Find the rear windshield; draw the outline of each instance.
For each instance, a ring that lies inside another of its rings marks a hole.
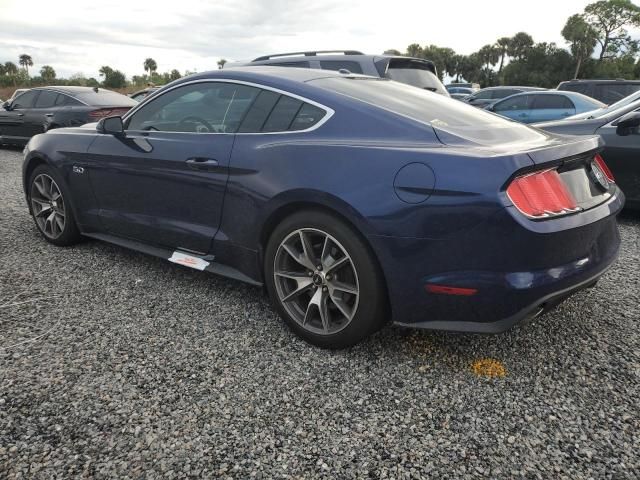
[[[538,140],[544,135],[531,128],[477,108],[426,90],[419,89],[397,82],[384,79],[376,79],[368,77],[330,77],[311,80],[309,84],[338,93],[432,126],[436,131],[440,130],[482,145],[494,145],[498,142],[503,143],[534,141]]]
[[[447,90],[437,76],[425,66],[417,62],[404,62],[392,61],[389,65],[386,76],[390,79],[416,87],[436,92],[440,94],[448,95]]]
[[[102,89],[98,89],[98,92],[91,90],[84,92],[85,91],[79,93],[73,92],[73,96],[89,106],[117,106],[130,107],[139,104],[136,101],[124,95],[111,91]]]

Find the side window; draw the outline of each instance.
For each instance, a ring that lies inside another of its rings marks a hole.
[[[493,91],[491,90],[486,90],[488,91],[479,92],[476,94],[474,96],[475,99],[486,100],[494,98],[492,97]]]
[[[39,95],[35,104],[35,108],[50,108],[54,106],[56,99],[58,95],[57,93],[49,90],[41,90]]]
[[[573,105],[569,99],[563,95],[534,95],[533,98],[532,109],[570,109],[574,108]]]
[[[558,90],[567,90],[588,95],[589,85],[590,84],[580,83],[571,83],[562,85],[561,84],[561,88]]]
[[[211,82],[204,82],[182,86],[169,91],[150,101],[129,118],[126,127],[129,130],[181,132],[194,133],[233,133],[237,131],[245,114],[259,93],[259,89],[233,83]]]
[[[238,131],[241,132],[260,132],[271,112],[281,96],[279,93],[266,90],[262,90],[251,107]]]
[[[302,101],[286,96],[282,95],[273,109],[262,129],[263,132],[268,132],[287,131],[302,105]]]
[[[350,71],[351,73],[362,74],[363,72],[361,66],[358,62],[350,61],[345,61],[337,60],[339,61],[327,60],[321,60],[320,63],[321,68],[324,69],[337,71],[341,69],[345,69]]]
[[[280,66],[284,67],[305,68],[310,68],[310,63],[307,61],[300,61],[296,62],[292,61],[293,62],[289,62],[269,63],[264,65],[269,66]]]
[[[498,112],[502,111],[521,110],[525,110],[529,109],[529,95],[518,95],[504,100],[495,105],[494,111]]]
[[[12,103],[12,108],[16,109],[31,108],[34,104],[39,91],[35,90],[30,90],[18,96]]]
[[[317,123],[326,115],[326,111],[321,108],[275,92],[263,90],[258,96],[247,113],[238,132],[243,133],[275,132],[296,131],[308,129]]]
[[[506,98],[507,97],[521,92],[522,91],[511,89],[503,89],[499,90],[493,90],[494,94],[493,98],[496,99]]]

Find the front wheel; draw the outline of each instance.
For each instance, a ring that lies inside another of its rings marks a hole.
[[[379,329],[384,323],[386,316],[386,294],[380,270],[369,248],[352,228],[336,217],[323,212],[311,211],[296,214],[286,219],[275,229],[268,243],[265,258],[265,274],[268,291],[281,316],[296,333],[311,344],[326,348],[344,348],[352,345]]]
[[[60,246],[67,246],[78,242],[81,238],[69,202],[69,194],[63,182],[55,170],[48,166],[42,165],[33,170],[29,183],[29,198],[32,215],[38,229],[47,242]]]

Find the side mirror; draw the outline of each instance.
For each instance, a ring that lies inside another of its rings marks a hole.
[[[113,116],[111,117],[103,118],[98,122],[97,129],[98,133],[114,135],[115,136],[124,136],[124,128],[123,124],[122,117],[118,116]]]
[[[627,136],[631,134],[636,133],[640,124],[640,112],[630,112],[619,119],[612,124],[616,127],[616,134],[620,136]]]
[[[2,103],[2,108],[6,110],[11,110],[11,103],[8,101],[6,101]]]

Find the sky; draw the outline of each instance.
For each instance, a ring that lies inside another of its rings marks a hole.
[[[156,60],[159,73],[177,68],[181,73],[215,69],[220,58],[235,61],[249,60],[264,54],[307,50],[352,49],[374,54],[393,48],[404,51],[410,43],[445,45],[466,55],[503,36],[511,36],[519,31],[526,31],[537,41],[555,42],[562,47],[565,43],[560,33],[568,17],[581,12],[590,1],[570,0],[457,0],[453,1],[405,0],[386,1],[368,0],[315,0],[310,2],[279,0],[171,0],[130,1],[114,0],[99,2],[87,0],[0,0],[0,62],[17,61],[20,54],[27,53],[33,57],[32,74],[46,64],[52,66],[60,78],[76,74],[98,78],[98,71],[103,64],[122,71],[128,76],[144,74],[143,61],[150,56]]]

